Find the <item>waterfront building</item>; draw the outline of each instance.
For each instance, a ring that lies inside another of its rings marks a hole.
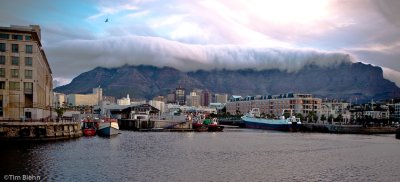
[[[58,93],[54,92],[53,99],[53,105],[55,108],[62,107],[63,107],[67,105],[67,97],[66,95],[62,93]]]
[[[292,113],[298,113],[304,116],[308,115],[310,112],[314,112],[318,115],[320,114],[322,99],[313,97],[311,94],[304,94],[296,93],[298,94],[289,93],[287,94],[274,95],[252,96],[248,96],[244,98],[240,96],[231,96],[230,102],[226,103],[226,111],[233,115],[240,114],[244,114],[253,108],[259,108],[261,113],[274,115],[279,116],[283,114],[283,110],[292,110]]]
[[[175,95],[175,99],[177,104],[180,105],[185,105],[186,98],[185,93],[185,89],[180,86],[177,89],[176,87]]]
[[[101,102],[103,98],[102,93],[102,88],[93,88],[92,94],[71,94],[67,95],[67,99],[68,105],[73,106],[91,106],[100,105]]]
[[[153,107],[158,109],[161,113],[164,113],[166,110],[165,102],[156,100],[150,100],[149,103],[149,105],[153,106]]]
[[[214,94],[213,97],[212,102],[217,103],[227,103],[228,98],[228,94]]]
[[[396,107],[394,107],[395,109],[395,113],[394,116],[395,114],[395,119],[396,121],[400,121],[400,103],[396,103],[394,106]]]
[[[325,99],[327,100],[323,100],[321,105],[321,109],[320,118],[323,114],[325,116],[326,120],[326,122],[330,115],[332,119],[333,118],[337,118],[340,114],[342,116],[342,120],[340,122],[348,123],[350,121],[351,117],[351,115],[349,109],[349,105],[351,105],[347,102],[345,102],[338,100],[331,100]]]
[[[20,120],[21,118],[37,120],[51,118],[52,114],[53,97],[52,88],[52,72],[45,53],[42,47],[41,40],[41,30],[38,25],[22,26],[11,25],[10,27],[0,27],[0,120]]]
[[[125,105],[130,105],[131,103],[131,101],[129,97],[129,94],[127,94],[127,97],[124,97],[120,99],[117,99],[117,105],[122,105],[120,106]]]

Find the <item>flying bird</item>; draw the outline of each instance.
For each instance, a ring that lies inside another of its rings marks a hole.
[[[104,21],[107,23],[108,22],[108,18]]]

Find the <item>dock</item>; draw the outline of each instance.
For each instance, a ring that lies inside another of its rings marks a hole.
[[[67,139],[78,138],[82,136],[81,126],[79,122],[0,122],[0,140],[5,141],[14,140],[26,141],[24,140],[33,141],[60,140]]]

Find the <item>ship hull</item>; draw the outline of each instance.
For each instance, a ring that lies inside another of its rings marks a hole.
[[[97,130],[98,135],[103,136],[110,136],[117,135],[119,134],[119,130],[118,123],[114,122],[105,122],[103,123],[99,123],[99,127],[98,132]]]
[[[291,131],[296,132],[294,131],[299,131],[300,125],[301,124],[295,123],[297,122],[291,123],[287,123],[283,121],[285,120],[270,120],[262,119],[246,118],[242,118],[247,129],[248,128],[263,129],[270,130],[287,131]]]

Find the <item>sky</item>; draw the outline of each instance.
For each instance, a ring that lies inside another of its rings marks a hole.
[[[309,64],[316,64],[320,66],[334,66],[344,62],[362,62],[382,67],[385,77],[400,86],[400,1],[394,0],[221,0],[199,0],[195,1],[179,0],[162,1],[158,0],[87,0],[83,1],[75,0],[62,1],[50,0],[12,0],[0,0],[0,26],[37,24],[42,28],[42,44],[53,72],[55,86],[67,84],[75,77],[98,66],[107,67],[116,67],[128,64],[133,65],[147,64],[161,67],[170,66],[184,71],[216,69],[278,69],[289,72],[294,72]]]

